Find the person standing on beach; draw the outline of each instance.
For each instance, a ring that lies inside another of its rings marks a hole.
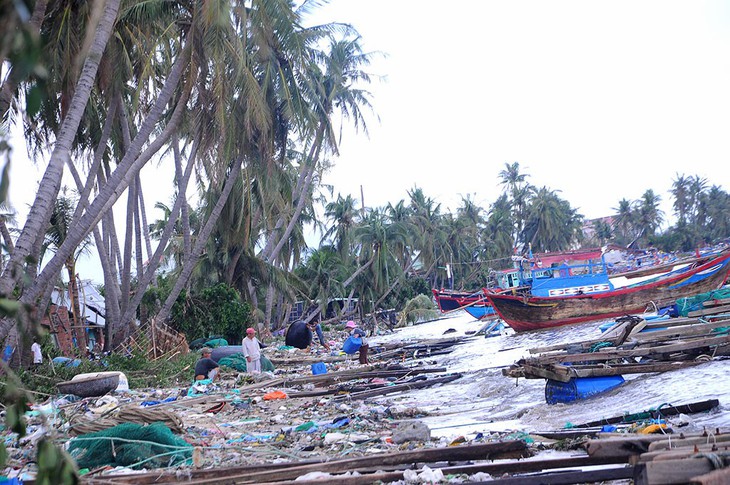
[[[246,359],[247,373],[261,373],[261,360],[260,345],[257,338],[255,336],[256,331],[252,328],[248,328],[246,331],[246,337],[243,338],[242,345],[242,352]]]
[[[36,367],[42,364],[43,359],[42,354],[41,346],[34,337],[31,347],[31,351],[33,355],[33,366]]]
[[[352,337],[359,338],[361,339],[362,343],[359,349],[359,364],[368,364],[368,357],[369,345],[367,340],[365,331],[358,329],[354,321],[351,320],[347,322],[345,327],[349,330]]]

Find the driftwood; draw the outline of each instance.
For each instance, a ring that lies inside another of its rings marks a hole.
[[[695,458],[670,460],[653,461],[640,465],[636,466],[637,472],[634,482],[637,485],[658,485],[681,484],[690,482],[693,478],[711,473],[715,468],[710,458],[699,456]]]
[[[430,387],[437,384],[447,383],[453,381],[462,377],[462,374],[457,373],[441,377],[417,381],[409,383],[394,385],[384,385],[377,389],[370,390],[337,396],[333,399],[339,400],[354,399],[365,399],[371,397],[378,396],[415,389]]]
[[[719,406],[719,400],[715,399],[703,401],[683,405],[662,407],[660,410],[649,410],[637,413],[622,415],[576,425],[573,428],[589,428],[599,426],[621,423],[628,423],[644,419],[657,418],[659,415],[664,416],[670,416],[677,415],[681,413],[687,414],[707,411],[715,407]]]
[[[364,467],[397,465],[424,462],[458,461],[479,459],[484,460],[524,457],[528,456],[527,445],[522,441],[509,441],[500,443],[490,443],[478,445],[426,449],[374,455],[363,457],[290,467],[271,471],[266,471],[225,476],[225,483],[262,483],[286,480],[292,480],[299,476],[315,471],[333,473],[342,473],[353,470],[358,470]],[[191,481],[190,484],[206,484],[221,483],[221,477]]]
[[[450,466],[439,466],[444,475],[453,474],[474,474],[480,472],[489,473],[493,475],[508,473],[527,473],[560,468],[595,466],[626,463],[626,459],[613,457],[603,457],[597,458],[586,456],[553,459],[489,462]],[[225,478],[244,474],[267,470],[280,470],[295,466],[312,465],[313,461],[303,462],[276,464],[197,470],[191,470],[188,475],[188,480],[212,479],[217,478],[223,483],[228,483]],[[380,465],[375,469],[380,469],[380,473],[373,473],[356,477],[335,477],[315,483],[328,485],[341,483],[349,485],[374,483],[378,481],[389,482],[403,479],[403,470],[394,470],[395,466],[402,469],[402,465]],[[105,483],[128,483],[132,482],[142,485],[157,483],[165,483],[182,480],[172,473],[163,471],[140,474],[121,476],[104,476]],[[361,473],[367,469],[364,467],[351,468]],[[279,483],[291,483],[288,481],[268,482],[272,485]],[[94,479],[88,483],[97,483]]]

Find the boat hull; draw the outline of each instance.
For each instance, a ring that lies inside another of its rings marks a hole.
[[[442,313],[445,313],[460,309],[468,305],[472,305],[484,299],[484,296],[481,291],[473,293],[459,292],[432,289],[432,292],[439,308]]]
[[[501,318],[517,332],[537,330],[621,316],[626,314],[643,312],[650,303],[662,306],[673,304],[676,299],[720,288],[727,278],[730,259],[730,252],[726,252],[716,258],[701,265],[681,270],[638,285],[601,293],[561,297],[546,297],[516,296],[504,294],[487,294],[488,299]]]
[[[479,320],[487,319],[492,317],[496,317],[497,315],[494,309],[491,305],[479,304],[481,305],[474,305],[465,307],[464,310],[470,315],[476,319]]]

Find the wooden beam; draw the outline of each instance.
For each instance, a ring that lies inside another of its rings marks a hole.
[[[264,483],[285,480],[291,480],[311,472],[342,473],[364,467],[383,466],[412,463],[444,461],[460,461],[478,459],[482,460],[513,457],[517,455],[528,456],[527,444],[523,441],[509,441],[498,443],[490,443],[478,445],[448,447],[444,448],[435,448],[379,454],[363,457],[298,466],[294,466],[283,469],[234,475],[209,479],[195,480],[186,483],[194,485],[225,483],[229,484],[250,483]]]
[[[649,415],[649,417],[656,417],[659,413],[663,416],[670,416],[677,415],[682,413],[689,414],[707,411],[719,406],[719,399],[710,399],[710,400],[695,402],[682,405],[662,407],[659,411],[655,410],[648,410],[636,413],[631,413],[576,425],[573,428],[588,428],[612,424],[623,423],[632,421],[626,421],[627,417],[636,416],[642,416]],[[644,416],[640,419],[646,419]]]
[[[637,475],[634,481],[635,485],[664,485],[683,484],[687,483],[694,477],[703,475],[709,473],[715,469],[708,458],[697,457],[699,458],[658,461],[653,461],[641,465],[637,465]]]

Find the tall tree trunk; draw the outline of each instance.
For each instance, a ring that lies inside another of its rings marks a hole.
[[[384,300],[400,283],[402,276],[398,276],[382,296],[375,302],[374,307],[374,311],[377,311],[378,307]],[[418,259],[418,256],[411,260],[407,268],[403,271],[404,275],[410,270]]]
[[[0,217],[0,232],[7,251],[9,255],[12,255],[14,248],[14,244],[10,233],[7,227],[6,222],[4,217]]]
[[[145,290],[139,287],[139,283],[142,278],[144,269],[143,252],[142,240],[143,230],[141,226],[141,209],[139,205],[141,198],[138,197],[137,202],[137,209],[134,214],[135,232],[135,236],[136,272],[138,286],[136,291],[144,293]],[[136,190],[139,195],[141,188],[138,177],[136,185]],[[145,315],[141,314],[140,319],[141,323],[146,321]]]
[[[32,253],[35,243],[44,232],[60,187],[65,163],[69,157],[75,137],[89,99],[101,58],[110,37],[118,12],[120,0],[106,0],[102,14],[96,27],[93,40],[82,68],[67,115],[64,118],[56,138],[56,142],[47,167],[42,179],[34,202],[31,208],[20,236],[16,243],[16,249],[7,264],[0,279],[0,294],[9,295],[18,280],[22,276],[24,260]],[[70,248],[54,266],[57,268],[49,274],[57,274],[66,258],[72,253],[74,248]],[[0,329],[0,341],[6,336],[10,325],[4,323]]]
[[[178,198],[182,198],[184,202],[181,207],[181,223],[183,239],[183,261],[188,258],[191,250],[191,239],[189,213],[186,193],[187,189],[187,179],[184,186],[181,185],[183,180],[182,161],[179,145],[178,134],[173,135],[173,144],[175,168],[175,175],[177,183],[177,188]],[[194,146],[194,151],[190,154],[194,160],[194,152],[198,149]]]
[[[128,307],[130,301],[132,252],[134,221],[134,214],[136,210],[137,193],[136,192],[136,186],[133,182],[128,188],[125,237],[123,259],[123,271],[121,277],[121,312],[124,313]]]
[[[354,279],[358,276],[370,266],[372,265],[375,259],[377,253],[373,253],[373,256],[364,264],[357,269],[343,284],[343,288],[345,288],[351,284]]]
[[[150,258],[150,262],[138,284],[138,288],[146,289],[154,278],[157,269],[162,259],[164,252],[169,240],[173,233],[178,214],[181,213],[181,207],[187,204],[187,200],[179,192],[173,206],[167,223],[160,238],[159,242],[154,254]],[[119,323],[120,328],[124,329],[123,335],[125,335],[133,316],[142,299],[144,294],[144,290],[138,290],[127,309],[122,316]],[[185,190],[187,186],[194,167],[200,140],[197,138],[193,144],[187,166],[181,180],[177,180],[177,185]],[[112,334],[109,340],[116,339]]]
[[[144,194],[142,188],[141,180],[138,176],[137,186],[138,185],[137,191],[139,199],[138,205],[139,205],[141,227],[143,240],[144,240],[146,253],[148,258],[150,257],[152,253],[151,240],[149,230],[149,226],[147,220],[145,203],[144,198]]]
[[[119,319],[119,296],[120,292],[117,275],[109,256],[109,248],[97,224],[93,230],[95,244],[102,268],[104,277],[105,295],[105,308],[106,312],[104,316],[106,325],[112,324]],[[100,163],[111,129],[111,123],[106,123],[98,146],[95,152],[94,161],[90,169],[85,187],[82,182],[79,174],[74,165],[69,163],[68,168],[80,193],[84,193],[92,185],[89,181],[95,178],[98,171],[102,170]],[[39,305],[39,314],[45,314],[45,303],[49,298],[43,297]],[[80,205],[88,205],[88,193],[86,197],[82,196],[79,201]],[[106,132],[107,124],[110,129]]]
[[[115,276],[121,275],[123,266],[122,259],[122,255],[117,235],[115,219],[113,210],[109,210],[102,218],[102,231],[108,244],[110,259],[114,267]],[[108,166],[98,172],[99,187],[104,187],[110,175]]]
[[[165,106],[176,90],[177,85],[191,50],[186,48],[180,54],[155,103],[132,144],[132,149],[127,152],[117,168],[81,218],[78,224],[74,226],[61,246],[38,277],[37,284],[23,295],[21,300],[26,303],[34,301],[40,293],[36,286],[41,286],[62,267],[61,257],[68,257],[99,220],[111,207],[134,179],[141,168],[160,149],[180,123],[189,91],[185,89],[171,118],[160,136],[155,139],[139,157],[135,157],[149,136],[156,122],[160,120]]]
[[[75,335],[77,345],[82,357],[86,357],[86,346],[85,321],[82,317],[80,307],[77,280],[77,276],[75,270],[75,262],[72,257],[67,263],[68,277],[69,277],[68,288],[69,297],[71,301],[71,310],[73,313],[73,320],[74,328],[72,333]]]
[[[182,270],[171,292],[157,316],[157,321],[164,322],[168,319],[175,301],[192,274],[193,270],[208,239],[212,233],[219,217],[234,185],[241,172],[242,164],[242,160],[236,160],[233,165],[224,185],[222,192],[204,226],[201,230],[197,238],[190,257],[184,262]]]

